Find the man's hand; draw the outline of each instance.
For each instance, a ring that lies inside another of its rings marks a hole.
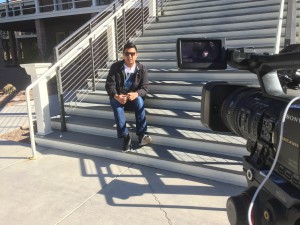
[[[127,95],[122,94],[120,95],[115,95],[114,97],[119,103],[124,105],[127,101]]]
[[[130,102],[131,101],[135,100],[138,96],[138,93],[136,92],[130,92],[127,94],[127,98]]]

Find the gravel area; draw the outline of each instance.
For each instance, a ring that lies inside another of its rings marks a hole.
[[[29,133],[29,129],[27,128],[21,127],[19,128],[14,130],[10,132],[8,132],[4,134],[0,134],[0,140],[8,140],[17,142],[30,143]]]
[[[24,102],[26,98],[25,97],[25,89],[30,83],[30,76],[27,75],[24,70],[19,67],[6,67],[2,65],[0,67],[0,109],[3,107],[7,107],[11,106],[15,104],[20,104]],[[7,140],[19,142],[29,142],[29,127],[21,127],[9,132],[4,134],[0,134],[0,140]],[[10,95],[6,94],[2,90],[4,86],[9,83],[16,87],[17,91],[16,93]]]

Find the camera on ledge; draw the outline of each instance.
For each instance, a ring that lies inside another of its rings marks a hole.
[[[225,39],[211,38],[192,38],[188,39],[177,39],[177,60],[179,69],[225,70],[228,65],[239,70],[247,70],[257,75],[260,87],[253,87],[243,84],[231,84],[225,81],[215,82],[210,82],[204,85],[202,92],[201,115],[201,122],[207,127],[214,131],[221,132],[232,132],[246,139],[247,143],[246,147],[249,152],[248,156],[243,156],[243,171],[247,179],[248,189],[239,195],[230,197],[227,202],[227,215],[231,225],[247,225],[251,223],[257,225],[300,225],[300,101],[295,101],[292,105],[290,101],[296,96],[286,94],[289,89],[298,90],[300,81],[300,44],[291,45],[284,49],[278,54],[258,54],[251,50],[245,48],[235,49],[225,49]],[[248,210],[254,194],[272,167],[275,163],[274,171],[258,193],[252,209],[248,216]],[[285,117],[284,111],[289,104],[291,104]],[[280,133],[281,125],[283,123],[283,133]],[[282,150],[278,152],[279,142]],[[277,151],[279,154],[275,162]],[[281,123],[284,118],[285,122]]]

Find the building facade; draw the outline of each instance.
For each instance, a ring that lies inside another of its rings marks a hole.
[[[0,58],[1,64],[12,65],[18,65],[21,63],[46,62],[53,62],[54,58],[54,53],[53,48],[59,43],[85,23],[91,19],[93,15],[97,14],[107,7],[114,0],[19,0],[15,1],[9,1],[0,4],[0,31],[1,37]]]

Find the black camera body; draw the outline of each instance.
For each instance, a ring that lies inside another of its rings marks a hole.
[[[243,156],[243,171],[247,179],[248,189],[240,195],[229,198],[227,202],[227,214],[231,225],[248,225],[247,213],[250,203],[256,189],[262,182],[272,166],[277,152],[277,148],[280,140],[282,144],[281,150],[273,172],[257,196],[251,215],[252,223],[256,225],[300,225],[300,134],[300,103],[295,103],[290,107],[286,116],[282,136],[279,132],[285,109],[293,97],[285,94],[278,76],[277,71],[291,71],[295,74],[300,67],[300,45],[289,46],[289,49],[297,49],[276,55],[260,54],[243,49],[225,49],[225,41],[216,41],[217,39],[198,38],[200,39],[178,39],[177,44],[178,67],[182,69],[193,69],[192,61],[196,63],[194,69],[224,69],[227,64],[240,70],[247,70],[257,75],[260,87],[250,87],[246,85],[231,84],[226,82],[209,82],[202,88],[201,120],[204,125],[214,131],[221,132],[232,132],[246,139],[249,156]],[[200,55],[192,51],[208,51],[200,48],[207,43],[214,47],[213,53],[219,52],[219,56],[208,57],[202,64],[199,58],[191,59],[191,55]],[[191,48],[194,44],[198,48]],[[187,50],[183,48],[189,46]]]
[[[249,189],[243,194],[236,197],[230,198],[227,204],[227,210],[229,219],[232,224],[248,224],[246,214],[250,202],[248,201],[241,205],[237,198],[246,198],[251,199],[253,195],[252,189],[260,184],[271,167],[273,163],[276,153],[275,146],[279,139],[279,122],[282,117],[283,112],[290,99],[289,97],[286,98],[266,95],[258,88],[252,88],[240,85],[235,85],[222,82],[211,82],[204,86],[202,93],[202,121],[204,125],[215,131],[222,132],[226,132],[230,131],[238,135],[247,139],[247,149],[251,155],[243,157],[243,171],[247,179]],[[298,109],[297,107],[290,109],[284,126],[284,130],[282,146],[282,150],[275,167],[275,171],[264,187],[255,203],[254,216],[255,225],[259,224],[294,225],[300,222],[300,185],[299,172],[300,160],[299,156],[300,152],[299,146],[300,116],[300,104]]]

